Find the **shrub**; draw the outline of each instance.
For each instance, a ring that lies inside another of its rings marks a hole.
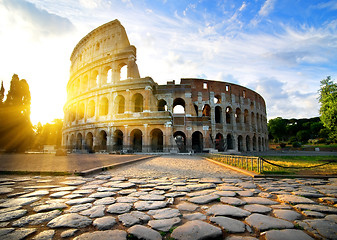
[[[295,142],[291,145],[295,148],[300,148],[301,147],[301,143],[297,142]]]
[[[282,148],[285,148],[286,147],[286,143],[281,143],[278,145]]]

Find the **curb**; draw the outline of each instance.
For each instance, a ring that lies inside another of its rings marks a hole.
[[[149,159],[157,157],[161,155],[156,155],[154,156],[148,156],[142,157],[137,159],[124,162],[108,165],[100,167],[98,167],[82,171],[78,173],[76,173],[80,176],[84,176],[92,174],[103,171],[114,168],[130,164],[140,161]]]
[[[267,174],[257,174],[257,173],[242,169],[236,167],[220,162],[207,158],[204,157],[203,159],[204,159],[211,162],[216,164],[230,169],[236,171],[254,178],[269,178],[267,177],[274,178],[313,178],[322,179],[337,178],[337,175],[287,175],[271,174],[265,175]]]

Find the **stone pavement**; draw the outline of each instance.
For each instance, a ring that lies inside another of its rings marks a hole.
[[[1,176],[0,181],[0,239],[154,239],[265,239],[269,240],[276,239],[298,240],[307,239],[337,239],[337,179],[322,180],[318,179],[254,179],[230,171],[196,157],[164,156],[87,177],[70,176]]]

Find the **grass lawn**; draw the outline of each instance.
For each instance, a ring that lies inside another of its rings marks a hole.
[[[263,174],[288,174],[311,175],[324,175],[337,174],[337,156],[260,156],[263,158],[275,164],[287,167],[292,167],[290,168],[285,168],[274,166],[268,163],[264,163]],[[335,161],[334,162],[323,166],[315,167],[314,166],[326,163],[331,160]]]

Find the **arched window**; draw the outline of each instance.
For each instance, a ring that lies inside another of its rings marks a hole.
[[[95,114],[95,102],[92,100],[91,100],[88,105],[88,111],[87,109],[88,118],[90,118],[94,116]]]
[[[80,133],[77,134],[76,144],[76,148],[77,150],[81,150],[82,148],[82,134]]]
[[[192,149],[196,152],[202,152],[203,150],[203,136],[201,132],[197,131],[192,134]]]
[[[184,99],[180,98],[176,98],[173,102],[173,113],[185,113],[185,103]]]
[[[104,97],[100,100],[99,111],[99,115],[102,116],[106,116],[108,113],[108,105],[109,107],[108,99],[105,97]]]
[[[165,100],[163,99],[162,99],[158,101],[158,111],[167,111],[167,104]]]
[[[231,119],[232,109],[230,107],[226,107],[226,122],[227,124],[231,124]]]
[[[121,67],[120,72],[120,80],[126,80],[128,76],[127,75],[127,69],[128,71],[127,65],[125,65]]]
[[[118,114],[121,114],[125,112],[125,99],[122,95],[118,95],[115,100],[115,104],[117,111]]]
[[[134,129],[130,134],[131,139],[131,143],[133,151],[138,152],[142,152],[142,134],[141,130],[137,129]]]
[[[240,134],[238,137],[238,151],[240,152],[244,151],[243,146],[243,138]]]
[[[153,129],[151,133],[151,150],[155,152],[159,152],[163,151],[163,132],[159,129]]]
[[[237,108],[235,114],[235,119],[236,123],[240,123],[241,113],[241,109],[239,108]]]
[[[116,150],[122,150],[123,148],[123,132],[120,130],[116,130],[113,135],[114,141],[113,149]]]
[[[85,148],[87,149],[89,153],[91,153],[93,149],[93,135],[90,131],[88,134],[87,132],[85,144]]]
[[[194,109],[195,109],[196,116],[198,116],[199,112],[198,114],[198,107],[195,103],[194,105]]]
[[[203,108],[202,115],[203,116],[205,116],[210,117],[211,113],[211,109],[209,105],[207,104],[205,104]]]
[[[184,132],[178,131],[173,134],[173,136],[174,138],[180,153],[186,152],[186,136]]]
[[[107,150],[107,134],[103,129],[101,132],[100,130],[99,137],[99,149],[102,150]]]
[[[215,143],[215,149],[217,149],[219,151],[224,151],[224,138],[222,134],[220,133],[219,132],[216,136]]]
[[[215,95],[213,100],[214,104],[220,104],[221,102],[221,96],[219,95]]]
[[[222,108],[220,106],[216,106],[215,109],[215,122],[218,123],[222,123]]]
[[[228,134],[227,137],[227,149],[234,149],[233,138],[231,134]]]
[[[97,70],[94,70],[91,75],[90,84],[90,88],[93,88],[97,86],[99,82],[99,75]]]
[[[79,105],[78,112],[78,119],[83,119],[84,117],[84,110],[85,106],[84,108],[84,103],[80,103]]]
[[[143,96],[139,93],[137,93],[133,95],[132,100],[133,104],[133,108],[134,112],[143,112]]]

